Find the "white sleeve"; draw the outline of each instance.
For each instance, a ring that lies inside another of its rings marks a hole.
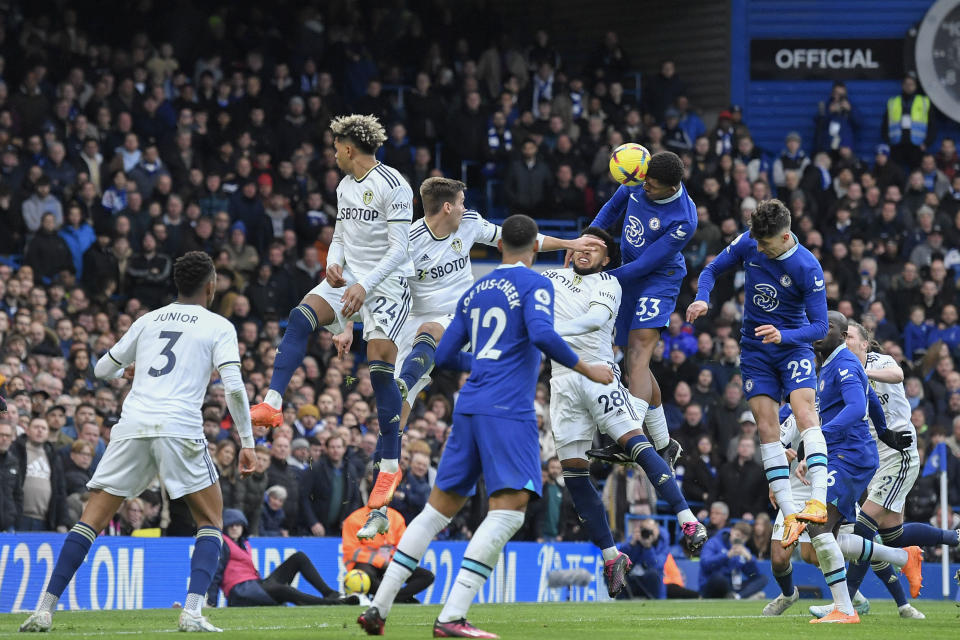
[[[594,331],[602,327],[610,318],[611,314],[605,305],[591,305],[588,310],[587,314],[555,323],[555,330],[559,335],[564,337],[580,335]]]
[[[239,364],[231,364],[220,370],[220,375],[224,385],[225,393],[225,398],[229,412],[233,418],[243,448],[251,448],[255,446],[252,430],[249,401],[240,371]]]
[[[143,316],[134,322],[121,339],[106,352],[104,356],[97,361],[94,371],[95,376],[101,379],[111,379],[121,376],[124,369],[135,362],[138,339],[144,325]]]
[[[344,254],[342,232],[342,224],[335,224],[334,234],[328,249],[326,268],[333,264],[342,266]]]
[[[393,188],[385,198],[383,205],[387,211],[388,233],[388,247],[386,252],[374,268],[359,282],[368,293],[374,289],[408,260],[409,226],[411,222],[412,202],[412,192],[407,184],[403,183],[397,187]]]
[[[600,285],[596,287],[591,298],[590,303],[591,308],[598,306],[604,307],[615,317],[618,313],[619,307],[621,303],[622,293],[622,288],[617,278],[611,276],[607,279],[601,280]]]

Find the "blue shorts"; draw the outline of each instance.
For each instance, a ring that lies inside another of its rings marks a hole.
[[[682,282],[683,273],[679,273],[680,277],[655,274],[647,278],[643,282],[630,285],[622,285],[622,299],[615,325],[615,343],[620,346],[627,345],[629,334],[631,330],[649,328],[662,329],[668,326],[670,315],[675,309]]]
[[[495,416],[458,413],[454,412],[453,425],[439,464],[435,481],[436,488],[463,496],[470,496],[474,494],[477,481],[482,473],[488,495],[503,489],[528,490],[539,496],[542,491],[542,480],[538,429],[536,419],[517,420]]]
[[[816,356],[810,345],[784,346],[770,344],[764,345],[756,341],[748,340],[741,340],[741,370],[744,393],[747,399],[760,395],[766,395],[778,402],[788,399],[790,394],[796,389],[807,388],[815,391],[817,387]]]
[[[862,467],[847,463],[848,453],[842,453],[836,456],[828,455],[827,471],[828,473],[826,498],[828,503],[835,506],[847,522],[856,522],[857,514],[857,506],[861,497],[866,491],[877,470],[877,466]]]

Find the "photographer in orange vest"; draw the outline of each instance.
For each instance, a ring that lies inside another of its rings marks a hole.
[[[372,539],[358,540],[355,533],[363,526],[371,509],[364,506],[352,513],[342,523],[342,536],[343,559],[347,572],[357,568],[367,574],[371,578],[370,597],[375,594],[388,565],[405,530],[406,526],[403,518],[397,510],[388,507],[389,531],[384,534],[379,534]],[[419,565],[405,585],[398,593],[395,603],[419,603],[415,596],[433,583],[435,577],[433,573]]]

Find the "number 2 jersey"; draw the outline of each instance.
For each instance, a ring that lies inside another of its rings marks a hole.
[[[556,323],[585,316],[595,304],[610,311],[610,317],[600,328],[584,334],[564,337],[566,341],[580,358],[588,363],[605,362],[614,363],[614,356],[612,346],[613,330],[621,300],[622,291],[619,281],[609,274],[602,272],[579,276],[572,268],[546,270],[542,275],[553,283],[554,287]],[[571,370],[554,361],[552,373],[555,377],[571,373]]]
[[[124,335],[105,355],[119,366],[136,365],[132,388],[123,403],[120,422],[111,430],[111,441],[133,438],[163,436],[167,437],[204,438],[201,408],[213,371],[226,366],[240,366],[236,328],[225,318],[201,306],[174,303],[145,314],[136,320]]]

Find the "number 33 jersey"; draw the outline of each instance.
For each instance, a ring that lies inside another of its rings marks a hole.
[[[145,314],[135,321],[124,336],[102,357],[110,358],[117,366],[136,365],[132,387],[123,404],[120,422],[112,429],[111,440],[160,436],[194,438],[204,438],[201,408],[213,371],[228,366],[240,366],[236,329],[227,319],[201,306],[174,303]]]

